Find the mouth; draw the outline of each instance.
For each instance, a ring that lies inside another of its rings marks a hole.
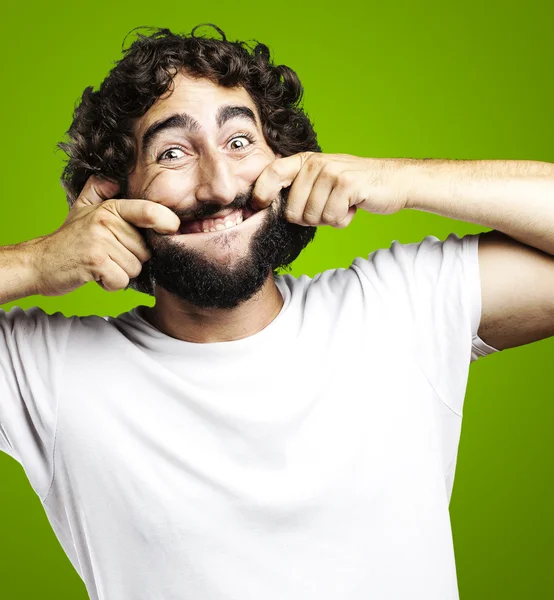
[[[238,226],[259,211],[249,208],[243,208],[228,213],[223,216],[194,220],[183,220],[179,229],[174,235],[179,235],[218,232],[233,228]]]

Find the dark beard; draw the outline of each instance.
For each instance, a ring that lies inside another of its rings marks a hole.
[[[145,263],[140,276],[149,279],[175,296],[199,308],[231,309],[251,298],[263,285],[272,271],[275,276],[277,269],[288,269],[293,261],[315,236],[316,227],[299,225],[288,222],[285,217],[285,209],[290,188],[284,188],[280,194],[277,208],[273,204],[266,212],[263,222],[252,237],[247,255],[237,260],[232,266],[218,265],[203,257],[199,251],[172,242],[170,237],[161,235],[150,229],[140,229],[152,254],[151,259]],[[225,208],[242,208],[251,206],[253,185],[248,192],[237,196],[234,202]],[[203,205],[195,217],[200,218],[215,214],[221,210],[222,205]]]

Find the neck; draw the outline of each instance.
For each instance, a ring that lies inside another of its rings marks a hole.
[[[184,341],[198,343],[208,343],[237,340],[256,334],[267,326],[277,317],[283,305],[283,298],[271,274],[257,294],[234,309],[203,309],[192,305],[174,296],[162,288],[156,288],[156,303],[154,307],[141,307],[141,313],[149,323],[167,335]]]

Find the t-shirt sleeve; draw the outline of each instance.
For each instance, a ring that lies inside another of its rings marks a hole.
[[[381,298],[392,323],[391,335],[396,335],[399,343],[412,345],[412,350],[422,370],[440,398],[453,410],[461,415],[470,363],[485,355],[499,351],[483,341],[477,334],[481,318],[481,287],[478,256],[479,234],[467,235],[461,238],[452,232],[443,242],[434,236],[428,236],[420,242],[404,244],[394,240],[390,248],[375,250],[367,259],[357,258],[351,266],[363,274]]]
[[[46,495],[52,478],[52,465],[57,416],[57,394],[68,336],[73,317],[68,319],[60,312],[50,315],[38,307],[25,310],[14,306],[8,313],[0,308],[0,449],[14,458],[22,465],[33,488],[41,499]]]

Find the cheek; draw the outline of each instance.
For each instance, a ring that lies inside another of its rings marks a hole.
[[[240,163],[240,176],[249,182],[253,182],[257,179],[267,166],[273,162],[275,158],[270,148],[253,154]]]
[[[150,181],[146,180],[143,184],[140,189],[143,189],[143,198],[156,202],[161,203],[170,208],[173,208],[183,204],[183,200],[191,197],[192,191],[188,177],[179,171],[160,171]]]

